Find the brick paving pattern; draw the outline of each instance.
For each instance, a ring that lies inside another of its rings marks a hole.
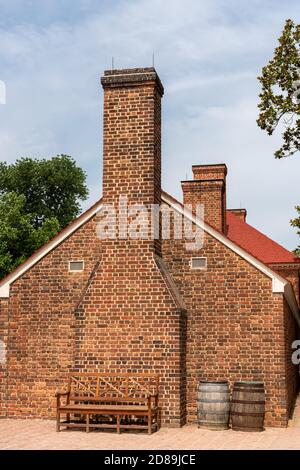
[[[50,420],[32,420],[0,419],[0,450],[18,449],[43,450],[61,450],[65,449],[78,450],[139,450],[143,449],[156,450],[162,449],[171,450],[181,449],[186,450],[192,449],[202,450],[245,449],[249,450],[286,449],[300,450],[300,399],[297,404],[294,417],[287,428],[268,428],[262,433],[252,433],[236,432],[231,430],[223,431],[213,431],[198,429],[196,425],[188,425],[181,428],[162,428],[150,436],[146,434],[125,432],[119,435],[114,432],[93,431],[87,434],[83,431],[70,430],[56,433],[55,428],[55,422]]]

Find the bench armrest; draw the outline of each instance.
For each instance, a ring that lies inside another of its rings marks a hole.
[[[70,396],[70,391],[66,391],[62,392],[56,392],[55,397],[56,397],[57,405],[57,410],[61,405],[61,397],[64,396],[66,397],[66,403],[69,404]]]
[[[70,391],[61,392],[59,391],[55,393],[55,397],[62,396],[66,396],[70,394]]]

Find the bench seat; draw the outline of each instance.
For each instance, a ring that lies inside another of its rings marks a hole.
[[[57,404],[56,414],[57,418],[57,431],[59,432],[62,426],[67,428],[84,427],[88,433],[91,428],[116,428],[118,433],[123,429],[145,429],[150,434],[159,427],[158,389],[159,380],[157,374],[146,373],[136,374],[97,373],[93,374],[85,373],[70,374],[67,392],[56,392]],[[66,415],[66,420],[61,422],[61,415]]]

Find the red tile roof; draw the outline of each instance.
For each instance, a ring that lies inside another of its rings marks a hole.
[[[277,243],[229,211],[227,211],[227,220],[228,228],[227,237],[246,251],[261,261],[266,264],[273,263],[300,263],[300,258]]]

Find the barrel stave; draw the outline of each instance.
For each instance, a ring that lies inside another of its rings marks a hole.
[[[201,381],[198,388],[198,427],[214,430],[228,429],[230,406],[230,399],[228,382],[207,382]]]
[[[231,421],[232,429],[238,431],[245,431],[249,432],[253,431],[258,432],[264,430],[263,423],[264,425],[265,405],[265,397],[264,384],[261,382],[235,382],[233,389],[230,414],[231,416]]]

